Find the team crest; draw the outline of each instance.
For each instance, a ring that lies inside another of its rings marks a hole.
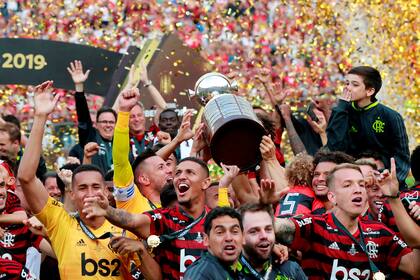
[[[368,241],[366,245],[366,249],[369,255],[369,258],[373,259],[378,257],[378,249],[379,245],[372,241]]]

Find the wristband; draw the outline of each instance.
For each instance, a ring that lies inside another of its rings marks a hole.
[[[400,191],[399,191],[394,195],[387,195],[383,194],[383,197],[387,198],[396,199],[400,197]]]

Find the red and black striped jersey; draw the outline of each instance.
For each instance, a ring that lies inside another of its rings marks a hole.
[[[3,213],[7,213],[10,214],[17,211],[24,211],[24,209],[21,205],[20,199],[19,198],[13,191],[9,190],[7,192],[6,205],[4,210],[6,211]]]
[[[396,224],[395,218],[392,212],[392,210],[390,204],[386,201],[385,201],[380,210],[378,214],[378,221],[382,222],[383,223],[398,234],[399,234],[399,230]],[[402,199],[406,197],[411,201],[416,201],[417,204],[420,205],[420,185],[417,185],[401,192],[400,197]]]
[[[26,252],[28,248],[32,246],[38,249],[41,241],[42,237],[34,234],[30,231],[28,227],[22,224],[14,224],[16,225],[1,226],[6,231],[2,239],[0,239],[0,258],[5,259],[11,260],[15,261],[24,265],[26,261]]]
[[[162,244],[156,249],[154,251],[156,259],[160,264],[162,271],[163,279],[182,279],[182,278],[187,267],[200,257],[203,251],[207,249],[203,243],[204,223],[205,218],[202,218],[199,222],[190,229],[184,236]],[[151,235],[166,235],[183,229],[194,221],[194,219],[178,206],[171,208],[160,208],[144,213],[149,215],[151,221],[150,232]],[[208,213],[210,209],[206,208],[206,212]]]
[[[12,260],[2,259],[0,257],[0,280],[36,280],[36,277],[31,274],[28,269],[21,264],[17,262]]]
[[[301,218],[291,218],[295,225],[296,230],[291,248],[304,252],[301,266],[310,279],[361,279],[359,280],[371,279],[371,273],[367,255],[362,250],[359,245],[354,243],[352,239],[348,236],[335,225],[331,213],[321,215],[305,215]],[[359,219],[360,224],[369,256],[379,269],[386,274],[397,270],[402,256],[411,252],[405,243],[396,234],[381,223]],[[359,229],[354,235],[355,239],[359,241],[360,235]]]
[[[288,217],[301,214],[321,214],[325,213],[324,205],[316,196],[312,188],[307,186],[293,186],[289,191],[280,201],[279,205],[276,208],[276,216]]]

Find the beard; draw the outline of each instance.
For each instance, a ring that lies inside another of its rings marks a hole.
[[[255,247],[257,245],[251,246],[247,244],[244,244],[243,246],[243,250],[249,261],[256,265],[261,265],[265,263],[266,261],[270,259],[271,253],[267,256],[264,256],[260,255]],[[273,245],[272,243],[270,252],[272,252],[272,247],[273,249],[274,243]]]

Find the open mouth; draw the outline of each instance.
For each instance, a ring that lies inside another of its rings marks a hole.
[[[374,204],[377,209],[381,209],[381,208],[383,205],[383,201],[374,201]]]
[[[232,245],[227,245],[223,247],[223,251],[224,250],[226,254],[231,255],[235,254],[236,252],[236,246]]]
[[[178,185],[178,189],[180,194],[183,194],[188,191],[190,187],[186,184],[184,183],[182,183]]]
[[[355,204],[357,206],[362,206],[363,201],[362,197],[356,197],[351,200],[353,204]]]
[[[256,246],[259,251],[266,252],[271,251],[271,246],[270,242],[263,242],[261,243]]]

